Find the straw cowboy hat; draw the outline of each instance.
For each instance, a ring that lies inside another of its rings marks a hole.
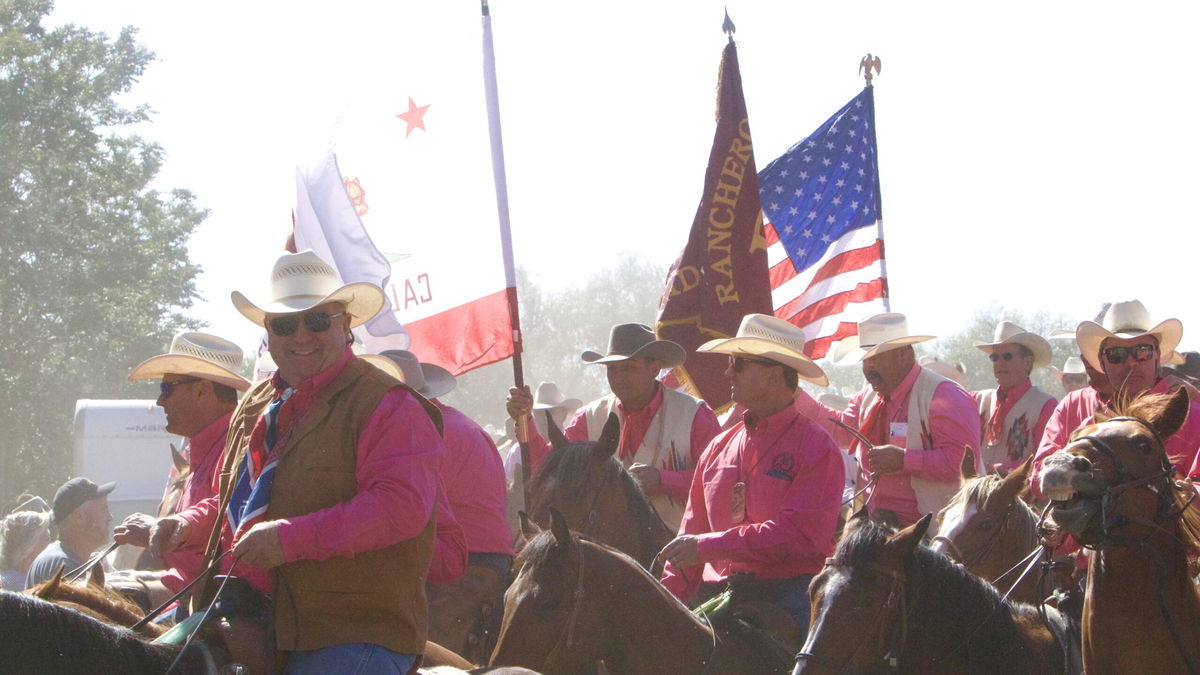
[[[742,320],[735,337],[708,341],[700,346],[696,351],[764,358],[794,369],[801,378],[821,386],[828,386],[828,378],[821,368],[803,353],[805,338],[803,331],[798,327],[784,320],[762,314],[747,314]]]
[[[962,363],[951,364],[934,356],[923,356],[918,361],[918,365],[955,382],[961,386],[965,378],[965,368]]]
[[[545,410],[566,409],[568,413],[577,409],[583,404],[579,398],[565,398],[556,383],[552,381],[543,381],[538,386],[534,395],[533,410]]]
[[[858,323],[858,334],[839,341],[835,347],[833,359],[835,364],[842,365],[857,363],[872,356],[906,346],[935,339],[935,336],[909,334],[905,315],[898,313],[881,313],[872,316]]]
[[[1086,373],[1082,359],[1076,356],[1067,357],[1062,370],[1052,367],[1050,369],[1055,379],[1061,387],[1063,383],[1063,377],[1066,375],[1077,375]]]
[[[335,269],[322,260],[311,250],[307,249],[298,253],[281,255],[275,262],[268,287],[259,295],[259,301],[255,302],[239,291],[232,291],[231,298],[234,306],[241,314],[259,326],[263,326],[266,315],[299,313],[329,302],[342,303],[351,318],[350,327],[356,327],[372,319],[384,305],[385,297],[382,289],[372,283],[360,282],[342,285]]]
[[[416,355],[406,350],[387,350],[379,354],[365,354],[360,357],[403,382],[426,398],[431,399],[445,395],[456,387],[456,379],[448,370],[434,364],[420,362]]]
[[[1027,348],[1033,355],[1033,368],[1042,367],[1050,364],[1052,357],[1051,347],[1048,341],[1038,335],[1026,331],[1016,324],[1006,320],[1001,322],[995,327],[993,342],[989,343],[976,341],[975,346],[982,351],[990,355],[999,347],[1010,345],[1021,345]]]
[[[650,327],[639,323],[616,324],[611,328],[607,355],[586,349],[581,355],[582,361],[589,364],[601,364],[627,360],[634,358],[645,358],[656,359],[662,362],[664,369],[680,365],[686,360],[686,353],[682,347],[675,342],[664,340],[657,340]]]
[[[1174,352],[1182,337],[1183,327],[1179,319],[1169,318],[1152,327],[1149,313],[1139,300],[1112,303],[1104,313],[1099,322],[1087,321],[1081,322],[1076,329],[1076,338],[1082,357],[1098,370],[1104,373],[1104,363],[1100,356],[1100,346],[1106,338],[1128,339],[1151,334],[1158,339],[1159,364],[1167,364],[1176,358]]]
[[[144,361],[134,368],[127,378],[131,381],[158,378],[168,374],[176,374],[210,380],[244,392],[250,388],[252,382],[238,374],[243,364],[243,351],[238,345],[217,336],[198,332],[182,332],[173,337],[167,354],[158,355]]]

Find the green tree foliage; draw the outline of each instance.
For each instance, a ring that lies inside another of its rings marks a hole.
[[[566,396],[588,401],[609,392],[603,367],[583,364],[579,356],[584,349],[606,351],[610,327],[616,323],[639,322],[653,325],[661,295],[665,286],[665,271],[638,257],[626,256],[617,260],[614,266],[599,271],[582,287],[551,293],[531,283],[523,270],[518,270],[518,284],[525,349],[522,356],[525,381],[533,389],[543,380],[555,381]],[[457,389],[446,397],[446,401],[482,424],[501,425],[505,419],[504,400],[513,382],[512,361],[506,360],[467,373],[460,377]]]
[[[179,313],[194,302],[197,267],[187,262],[186,239],[205,216],[187,190],[158,191],[150,186],[163,162],[163,150],[130,129],[150,118],[146,106],[127,107],[120,102],[154,56],[135,42],[135,29],[125,28],[116,39],[69,24],[49,31],[41,25],[53,5],[47,0],[0,0],[0,209],[0,429],[0,504],[29,489],[47,496],[71,473],[72,419],[76,399],[145,395],[145,385],[133,390],[125,378],[131,368],[147,355],[162,351],[174,331],[191,324]]]

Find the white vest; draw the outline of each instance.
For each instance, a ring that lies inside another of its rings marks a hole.
[[[694,418],[701,405],[701,401],[678,391],[663,386],[662,404],[652,420],[640,446],[630,457],[622,458],[620,448],[616,455],[626,467],[634,463],[641,463],[655,468],[679,471],[692,468],[691,445],[691,432]],[[589,440],[598,439],[610,413],[617,413],[620,421],[624,425],[624,417],[619,410],[616,396],[611,394],[587,404],[586,409]],[[686,501],[678,501],[665,494],[651,496],[651,502],[666,525],[674,532],[678,532]]]
[[[932,401],[935,390],[943,382],[953,382],[927,369],[922,367],[912,387],[909,397],[905,449],[909,451],[920,451],[933,449],[924,447],[922,440],[926,437],[932,438],[929,428],[929,420]],[[944,482],[927,480],[910,474],[910,484],[916,496],[918,511],[922,514],[936,513],[944,507],[959,489],[959,481]],[[868,411],[876,399],[876,393],[872,388],[863,401],[862,411]],[[981,462],[976,458],[977,471],[981,471]]]
[[[986,435],[988,424],[994,412],[998,408],[997,389],[980,392],[978,401],[982,424],[983,447],[981,452],[985,468],[1025,458],[1036,450],[1041,440],[1034,433],[1037,422],[1045,403],[1053,399],[1051,395],[1032,385],[1009,411],[1002,425],[1001,436],[997,443],[991,445]]]

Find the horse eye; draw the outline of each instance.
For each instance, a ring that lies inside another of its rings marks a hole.
[[[1147,440],[1141,439],[1136,445],[1137,449],[1140,454],[1147,455],[1152,452],[1152,448]]]

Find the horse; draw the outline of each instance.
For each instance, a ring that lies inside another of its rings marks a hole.
[[[557,509],[589,539],[604,543],[626,553],[648,569],[663,546],[675,535],[662,521],[634,478],[614,455],[619,445],[620,426],[616,416],[610,415],[597,442],[569,442],[553,422],[549,420],[549,434],[552,448],[530,485],[529,512],[538,523],[546,523],[551,509]]]
[[[503,622],[491,662],[535,668],[550,675],[608,672],[627,674],[786,673],[791,661],[791,653],[781,650],[769,653],[738,630],[736,624],[716,629],[692,613],[629,555],[569,531],[566,518],[556,509],[550,509],[550,529],[542,530],[527,518],[522,521],[526,544],[516,558],[517,577],[506,593]]]
[[[960,468],[962,483],[960,489],[935,518],[930,548],[947,556],[966,567],[973,574],[991,582],[1001,589],[1012,589],[1009,597],[1016,602],[1039,603],[1049,594],[1041,575],[1030,571],[1013,587],[1022,571],[1021,564],[1039,545],[1038,531],[1039,517],[1020,496],[1030,477],[1032,456],[1005,476],[994,474],[976,476],[973,452],[966,450]]]
[[[1191,505],[1197,494],[1190,483],[1176,482],[1163,442],[1180,428],[1188,412],[1188,395],[1182,388],[1173,395],[1147,396],[1116,407],[1115,416],[1096,415],[1093,424],[1077,429],[1068,445],[1045,461],[1040,476],[1042,491],[1051,501],[1050,518],[1078,542],[1091,550],[1082,621],[1084,665],[1089,673],[1160,672],[1200,672],[1200,595],[1189,573],[1188,562],[1200,544],[1200,513]]]
[[[52,578],[24,591],[43,600],[75,609],[104,622],[125,627],[133,626],[142,618],[144,611],[140,606],[120,593],[106,586],[104,571],[97,565],[91,569],[86,584],[70,583],[63,580],[64,571],[61,567]],[[166,630],[157,624],[148,623],[138,628],[137,633],[149,640],[158,637]]]
[[[77,611],[48,602],[29,594],[0,591],[0,665],[6,673],[53,673],[64,675],[102,673],[163,674],[179,656],[174,672],[184,675],[215,672],[216,663],[211,653],[199,645],[189,648],[180,656],[180,646],[151,643],[125,629],[107,624]]]
[[[1061,643],[1055,635],[1068,635],[1071,621],[1052,607],[1044,608],[1046,624],[1035,607],[1006,601],[993,587],[944,556],[920,545],[931,520],[931,515],[898,532],[869,520],[861,510],[848,524],[835,552],[810,587],[813,611],[807,638],[792,675],[851,672],[883,672],[945,674],[972,673],[1075,673],[1069,640]]]

